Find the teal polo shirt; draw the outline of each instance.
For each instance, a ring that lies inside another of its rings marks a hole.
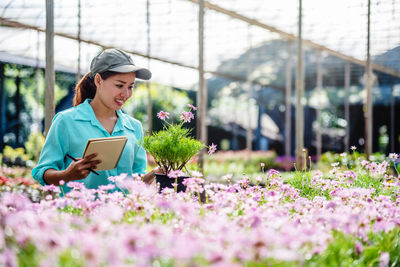
[[[126,136],[128,139],[116,168],[112,170],[98,171],[99,176],[91,172],[85,179],[75,181],[84,183],[87,188],[95,189],[100,185],[105,185],[111,183],[107,178],[111,176],[116,176],[124,173],[129,175],[138,174],[144,174],[146,170],[146,153],[143,147],[137,143],[143,139],[143,132],[141,123],[137,120],[119,110],[117,112],[118,119],[111,135],[107,132],[98,120],[90,104],[90,98],[79,105],[57,113],[53,120],[42,150],[38,164],[32,171],[33,178],[43,185],[47,184],[43,179],[44,172],[49,169],[62,170],[66,169],[72,161],[65,156],[68,154],[75,158],[81,158],[85,148],[88,139],[115,136]],[[69,187],[64,186],[64,192],[69,191]]]

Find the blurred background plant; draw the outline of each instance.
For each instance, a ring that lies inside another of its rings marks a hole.
[[[188,103],[192,105],[194,101],[190,98],[187,91],[181,90],[168,86],[149,83],[152,100],[152,131],[158,131],[163,129],[163,125],[161,120],[157,118],[156,114],[161,110],[166,110],[170,113],[170,117],[169,121],[175,123],[179,122],[180,112],[186,108]],[[148,91],[145,84],[139,84],[134,90],[132,97],[129,99],[124,107],[124,111],[131,115],[143,123],[143,129],[148,129],[147,105],[148,101]],[[195,128],[196,123],[193,121],[186,125],[190,128]]]

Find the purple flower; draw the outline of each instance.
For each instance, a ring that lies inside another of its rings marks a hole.
[[[157,113],[157,117],[160,119],[166,121],[164,120],[169,118],[169,113],[164,111],[159,111],[161,112]]]
[[[216,145],[212,143],[209,147],[208,154],[210,154],[210,155],[214,153],[216,151],[217,145]]]
[[[186,122],[190,122],[193,118],[194,120],[194,116],[192,112],[188,112],[184,111],[185,112],[182,112],[180,119],[183,120],[186,124]]]

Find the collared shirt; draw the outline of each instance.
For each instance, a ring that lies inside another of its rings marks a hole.
[[[117,110],[118,119],[111,135],[105,129],[96,117],[94,112],[90,104],[91,99],[87,99],[81,104],[58,113],[54,118],[46,139],[44,146],[41,152],[38,164],[32,171],[32,176],[42,185],[46,184],[43,178],[44,172],[49,169],[62,170],[66,169],[72,161],[65,155],[68,154],[75,158],[81,158],[85,148],[88,139],[115,136],[126,136],[128,139],[116,168],[112,170],[98,171],[99,176],[91,172],[85,179],[75,181],[84,183],[87,188],[96,188],[100,185],[110,184],[108,177],[115,176],[125,173],[129,175],[138,174],[144,174],[146,169],[146,153],[144,149],[138,142],[143,139],[143,132],[141,123],[137,120],[124,113],[120,110]],[[64,186],[64,192],[70,191],[68,187]]]

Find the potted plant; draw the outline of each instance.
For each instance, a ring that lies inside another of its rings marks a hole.
[[[163,130],[155,132],[151,135],[145,136],[143,140],[143,146],[147,152],[152,155],[156,164],[165,170],[165,174],[156,174],[156,182],[160,185],[159,189],[160,193],[165,187],[174,188],[178,192],[187,190],[183,184],[183,180],[188,177],[182,171],[191,158],[197,154],[202,149],[206,147],[203,143],[190,136],[191,129],[185,128],[183,124],[191,122],[190,121],[195,118],[192,112],[197,109],[192,105],[188,104],[189,110],[181,113],[179,124],[169,123],[165,120],[169,118],[169,113],[161,110],[156,116],[165,122]],[[212,144],[209,148],[209,154],[213,153],[216,149],[216,145]]]

